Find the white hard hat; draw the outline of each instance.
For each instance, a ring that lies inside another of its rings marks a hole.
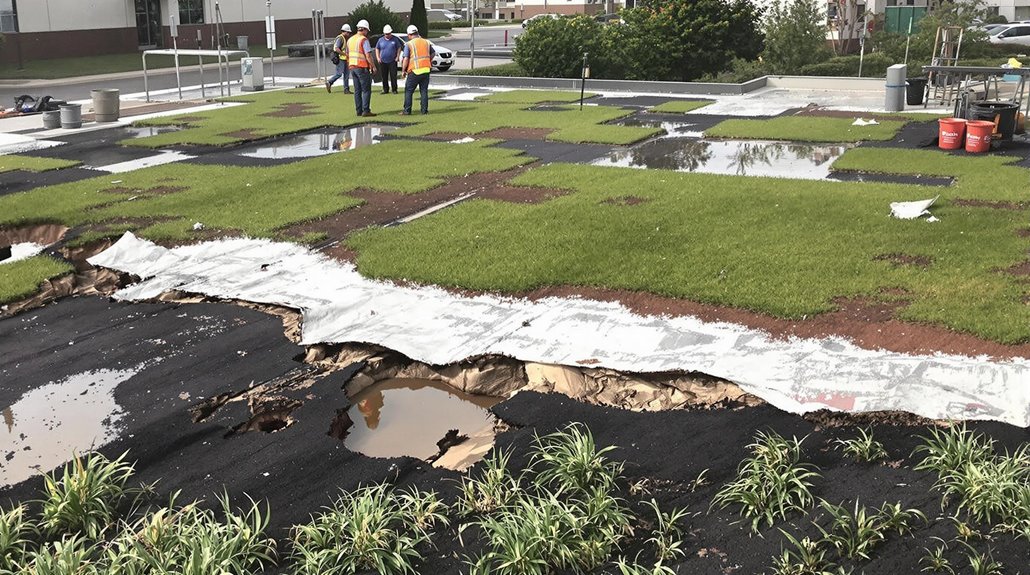
[[[418,34],[418,30],[417,26],[413,25],[409,25],[407,28],[407,34],[411,35],[412,34]]]
[[[343,24],[342,28],[341,26],[341,31],[346,32],[352,32],[351,26],[348,24]]]
[[[386,34],[390,34],[394,31],[393,30],[391,26],[392,25],[386,24],[383,29],[383,33]]]
[[[357,27],[359,30],[362,29],[369,30],[369,24],[367,20],[362,19],[357,23]]]

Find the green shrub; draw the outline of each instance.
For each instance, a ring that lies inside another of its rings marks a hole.
[[[513,59],[529,76],[537,77],[577,78],[581,76],[584,51],[588,52],[592,77],[613,77],[609,58],[610,52],[604,48],[602,35],[605,29],[604,25],[587,16],[578,16],[573,18],[540,19],[517,37]]]
[[[740,58],[736,58],[731,63],[729,68],[716,74],[707,74],[699,79],[703,82],[726,83],[742,83],[771,74],[770,70],[764,62],[759,60],[747,60]]]
[[[369,35],[381,32],[384,26],[388,24],[395,30],[400,31],[407,28],[401,16],[393,12],[385,4],[383,0],[367,0],[359,5],[347,16],[347,20],[352,27],[356,26],[357,22],[363,19],[368,20],[370,27]]]
[[[860,61],[860,55],[849,55],[847,56],[837,56],[820,63],[803,66],[798,73],[804,76],[828,76],[851,77],[858,76]],[[886,68],[898,62],[884,53],[873,52],[865,55],[862,61],[862,77],[881,78],[886,76]]]
[[[507,77],[528,77],[529,75],[519,64],[512,62],[510,63],[481,67],[473,69],[461,70],[451,72],[452,75],[494,76]]]

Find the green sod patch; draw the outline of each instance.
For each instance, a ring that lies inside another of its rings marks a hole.
[[[475,101],[498,103],[527,104],[538,104],[552,102],[567,103],[580,101],[580,96],[579,92],[565,91],[523,90],[514,90],[493,93],[485,96],[478,97]],[[587,92],[583,98],[592,98],[596,94]]]
[[[0,173],[22,170],[22,171],[39,172],[61,169],[78,165],[82,162],[74,160],[13,155],[2,155],[0,158]]]
[[[678,100],[663,103],[656,106],[651,109],[652,112],[661,113],[688,113],[703,107],[710,105],[714,101],[682,101]]]
[[[0,226],[13,226],[42,221],[60,222],[70,226],[87,224],[105,228],[89,236],[117,235],[126,229],[139,230],[144,237],[161,240],[179,240],[197,237],[192,228],[195,222],[203,223],[208,234],[212,230],[260,237],[277,236],[278,231],[295,223],[324,217],[361,204],[362,200],[347,194],[361,188],[408,194],[418,193],[440,185],[446,179],[471,173],[509,169],[530,160],[517,151],[485,146],[486,142],[462,145],[408,140],[391,140],[380,144],[273,167],[241,167],[189,164],[157,166],[117,175],[121,181],[114,185],[110,175],[0,197]],[[427,158],[418,169],[406,169],[406,158]]]
[[[962,178],[951,188],[933,188],[906,185],[755,178],[554,164],[524,173],[513,182],[518,185],[567,188],[573,192],[534,206],[477,199],[396,228],[365,230],[349,239],[362,273],[376,278],[397,278],[481,290],[519,292],[544,286],[571,285],[633,290],[752,310],[781,317],[799,318],[832,310],[838,297],[895,298],[884,293],[902,293],[912,303],[900,312],[905,319],[930,322],[1006,343],[1030,341],[1030,307],[1023,302],[1030,289],[1020,277],[1001,271],[1026,260],[1029,240],[1014,233],[1026,225],[1026,211],[961,206],[949,200],[956,198],[1006,199],[1028,188],[1030,172],[1010,166],[998,178],[1006,189],[986,188],[975,178]],[[906,150],[858,150],[849,151],[841,163],[852,166],[942,165],[950,161],[943,155],[908,154]],[[942,201],[933,211],[942,221],[899,220],[888,217],[890,202],[923,199],[941,193]],[[1001,164],[988,158],[979,167],[986,174]],[[860,154],[882,152],[889,160]],[[631,195],[634,201],[617,201]]]
[[[898,131],[906,122],[902,120],[894,121],[885,120],[871,126],[853,126],[854,119],[810,116],[789,116],[767,119],[731,119],[720,123],[705,132],[705,136],[714,138],[827,142],[887,141],[892,139]]]
[[[180,125],[188,129],[120,142],[125,145],[159,148],[176,145],[196,145],[223,146],[328,126],[345,126],[385,122],[411,125],[399,131],[397,135],[423,135],[439,132],[477,134],[497,128],[555,128],[549,139],[579,143],[629,144],[659,133],[657,129],[599,124],[628,115],[629,111],[609,107],[591,106],[581,111],[571,106],[559,111],[529,111],[526,104],[487,103],[433,100],[428,115],[400,116],[403,96],[374,94],[371,108],[379,115],[373,118],[363,118],[355,116],[352,97],[327,93],[322,89],[298,89],[243,96],[231,100],[251,102],[245,106],[228,107],[221,110],[154,119],[139,123],[147,126]],[[573,93],[538,92],[542,94],[560,94],[572,97]]]
[[[0,305],[22,299],[35,293],[43,281],[71,272],[74,268],[70,264],[60,261],[48,256],[36,256],[5,264],[0,263]]]

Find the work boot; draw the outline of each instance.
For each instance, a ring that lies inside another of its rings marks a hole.
[[[374,113],[370,112],[366,112],[362,114],[362,117],[374,117],[377,115]]]
[[[352,94],[353,92],[349,88],[345,88],[344,93],[347,94]]]
[[[325,87],[328,93],[331,93],[332,84],[327,81],[325,83]]]

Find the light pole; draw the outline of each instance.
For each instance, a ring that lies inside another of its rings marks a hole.
[[[475,0],[469,0],[471,5],[470,14],[471,32],[470,55],[470,69],[474,71],[475,61],[475,31],[476,9],[476,4]]]
[[[276,84],[274,69],[275,36],[271,6],[272,5],[271,0],[266,0],[267,16],[266,28],[267,38],[267,47],[269,48],[271,73],[272,79],[273,88]]]

